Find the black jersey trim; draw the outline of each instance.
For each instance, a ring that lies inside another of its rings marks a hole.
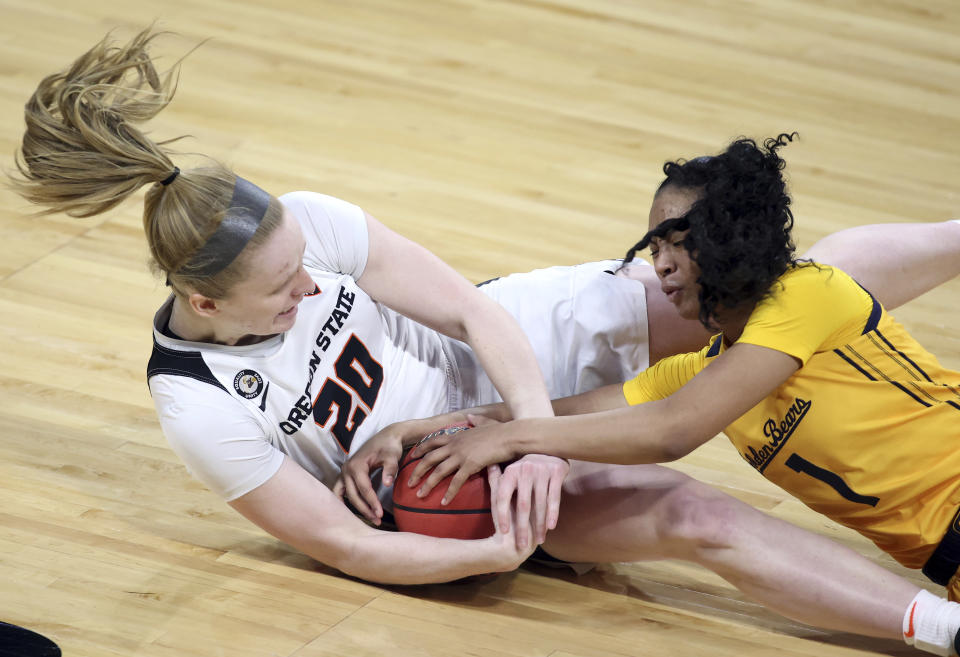
[[[890,350],[896,352],[899,356],[905,360],[921,375],[929,382],[933,383],[932,379],[929,376],[923,369],[919,367],[916,363],[900,350],[895,347],[878,329],[875,334],[888,346]]]
[[[715,339],[706,355],[707,358],[715,357],[720,353],[722,342],[723,336],[719,334]]]
[[[862,332],[862,336],[877,329],[882,315],[882,305],[868,291],[864,290],[869,295],[872,302],[872,307],[870,315]]]
[[[859,371],[867,378],[873,381],[879,381],[879,379],[873,376],[858,365],[850,358],[839,349],[834,349],[834,353],[838,355],[849,364]],[[887,382],[896,387],[908,395],[916,401],[926,407],[933,406],[931,404],[918,397],[900,383],[889,379],[885,379]]]
[[[858,282],[855,279],[854,282],[870,297],[872,304],[872,309],[861,335],[864,335],[876,329],[882,316],[882,306],[872,294]]]
[[[934,383],[932,379],[912,360],[902,352],[894,347],[879,331],[875,331],[873,335],[868,337],[880,352],[908,374],[914,380],[908,381],[903,385],[911,387],[919,395],[924,397],[934,405],[941,400],[918,385],[918,381],[921,375],[930,383]],[[890,381],[890,377],[883,375],[884,379]],[[849,344],[847,348],[853,351]]]
[[[201,352],[173,350],[160,345],[154,337],[153,350],[147,368],[147,380],[156,375],[166,374],[191,378],[214,386],[221,389],[229,394],[228,390],[216,379],[204,360]]]
[[[839,356],[849,364],[856,369],[867,378],[875,382],[877,379],[857,364],[850,358],[839,349],[834,349],[833,352]]]
[[[862,495],[853,491],[845,481],[837,474],[816,465],[794,453],[786,460],[785,465],[796,472],[810,476],[828,485],[844,498],[851,502],[863,504],[875,507],[879,501],[879,497]]]

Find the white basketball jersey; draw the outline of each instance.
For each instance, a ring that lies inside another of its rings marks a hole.
[[[315,292],[303,298],[292,330],[251,346],[229,346],[176,340],[164,334],[172,299],[156,314],[154,330],[155,346],[148,373],[150,387],[166,437],[193,474],[229,501],[262,484],[277,471],[285,453],[327,485],[331,486],[348,454],[389,423],[402,418],[425,417],[446,411],[451,406],[451,366],[439,334],[371,300],[356,284],[366,260],[367,240],[365,216],[359,207],[320,194],[294,193],[280,199],[301,222],[307,242],[304,265],[316,284]]]

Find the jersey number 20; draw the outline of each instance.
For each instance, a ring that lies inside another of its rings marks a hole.
[[[334,368],[337,379],[327,378],[313,402],[313,418],[316,423],[325,429],[335,411],[336,420],[330,430],[345,453],[349,453],[351,443],[356,432],[375,404],[383,379],[383,367],[373,359],[366,347],[355,335],[351,336],[335,364]],[[361,403],[355,406],[352,392],[359,397]]]

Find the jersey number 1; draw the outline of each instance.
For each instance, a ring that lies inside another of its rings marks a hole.
[[[334,369],[337,379],[327,378],[313,402],[313,416],[315,423],[326,429],[332,415],[336,412],[336,420],[330,430],[345,453],[349,453],[353,438],[357,430],[374,406],[383,380],[383,367],[373,359],[366,347],[355,335],[352,335],[335,363]],[[361,404],[354,406],[353,393],[359,396]]]

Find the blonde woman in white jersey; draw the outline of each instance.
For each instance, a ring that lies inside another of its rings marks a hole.
[[[758,513],[715,490],[667,469],[574,463],[568,478],[566,462],[534,455],[490,475],[494,485],[517,487],[516,521],[487,540],[461,541],[382,531],[355,517],[331,490],[345,460],[377,432],[404,418],[423,417],[496,400],[484,377],[488,374],[516,416],[550,414],[549,397],[624,378],[622,368],[641,369],[648,360],[647,323],[651,328],[651,350],[679,351],[701,336],[668,330],[678,344],[657,343],[671,317],[659,315],[652,296],[648,316],[642,282],[604,272],[610,263],[550,270],[474,288],[431,254],[393,232],[354,205],[319,194],[299,192],[275,198],[220,165],[180,172],[165,149],[144,136],[134,123],[158,112],[169,100],[170,86],[161,82],[145,50],[153,35],[147,30],[121,49],[98,43],[66,72],[45,78],[27,106],[27,130],[20,153],[19,192],[49,209],[86,217],[108,210],[146,184],[144,223],[155,267],[170,283],[172,295],[156,315],[149,381],[165,434],[188,468],[239,512],[275,536],[316,559],[357,577],[384,583],[435,582],[517,567],[540,541],[547,552],[573,552],[596,561],[627,561],[673,556],[703,563],[773,608],[801,621],[872,634],[872,604],[900,586],[899,579],[846,549]],[[547,304],[557,312],[548,331],[530,332],[542,344],[536,357],[519,325],[490,296],[517,310],[532,289],[557,296]],[[705,505],[743,518],[743,541],[718,554],[688,519]],[[805,575],[805,582],[787,595],[770,584],[786,580],[749,559],[759,549],[775,569]],[[825,589],[865,601],[854,612],[816,606]],[[815,544],[828,567],[795,561],[791,548],[798,543]],[[596,529],[589,535],[549,534],[558,518],[568,526],[588,517]],[[378,483],[375,500],[356,499],[370,516],[388,496],[389,487]],[[658,534],[660,544],[633,544],[637,531]],[[596,294],[606,301],[596,313],[580,302]],[[649,488],[670,487],[651,508]],[[537,370],[536,358],[549,365],[546,385]],[[540,509],[530,523],[525,517],[530,506]],[[572,322],[582,322],[583,331],[564,330]]]

